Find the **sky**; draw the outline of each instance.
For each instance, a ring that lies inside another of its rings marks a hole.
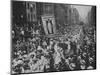
[[[87,6],[81,5],[83,6],[79,5],[72,5],[72,7],[76,8],[78,10],[80,17],[84,20],[86,20],[86,17],[88,13],[91,9],[91,6]]]

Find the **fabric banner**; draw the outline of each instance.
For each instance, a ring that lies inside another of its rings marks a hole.
[[[56,32],[55,20],[54,16],[49,16],[45,15],[47,16],[42,16],[43,27],[46,34],[55,34]]]

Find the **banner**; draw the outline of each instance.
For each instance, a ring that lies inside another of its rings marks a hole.
[[[36,3],[34,2],[27,2],[26,5],[27,18],[27,21],[32,22],[33,22],[37,21],[36,12]]]
[[[55,20],[54,16],[49,16],[45,15],[47,16],[42,16],[43,27],[46,34],[55,34],[56,32]]]

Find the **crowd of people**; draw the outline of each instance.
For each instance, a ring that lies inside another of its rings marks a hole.
[[[36,24],[34,29],[34,27],[18,27],[16,24],[16,26],[12,28],[12,63],[11,62],[12,72],[13,74],[20,73],[27,73],[44,72],[50,72],[65,71],[78,70],[95,69],[96,67],[95,62],[96,64],[96,41],[95,37],[96,33],[95,28],[92,27],[87,30],[89,31],[83,31],[84,35],[85,36],[81,39],[83,40],[76,39],[72,39],[75,37],[60,36],[56,37],[58,36],[52,35],[51,37],[44,35],[46,36],[42,36],[41,33],[41,32],[44,33],[42,28],[37,25]],[[77,42],[82,42],[81,44]],[[67,33],[64,34],[67,35]],[[37,26],[39,27],[36,27]]]

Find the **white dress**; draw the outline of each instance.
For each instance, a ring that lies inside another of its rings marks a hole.
[[[48,22],[48,27],[49,33],[52,33],[52,27],[50,22]]]

